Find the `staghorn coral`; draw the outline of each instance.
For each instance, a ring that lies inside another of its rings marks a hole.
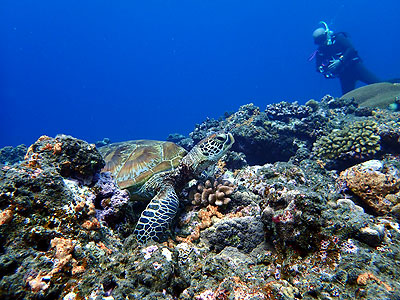
[[[327,135],[321,137],[314,143],[313,150],[317,157],[334,160],[336,159],[340,160],[357,159],[363,159],[372,157],[379,151],[381,150],[380,141],[380,137],[378,134],[378,126],[375,121],[367,120],[355,122],[342,129],[334,129]]]
[[[221,180],[208,179],[203,183],[199,183],[189,194],[189,198],[193,205],[200,206],[214,205],[219,206],[227,205],[231,200],[230,196],[232,195],[235,189],[235,185],[227,181],[220,182]]]

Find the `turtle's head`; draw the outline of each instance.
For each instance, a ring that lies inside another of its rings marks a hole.
[[[185,158],[189,159],[186,163],[191,164],[193,169],[196,174],[199,174],[206,169],[212,164],[216,162],[230,149],[234,142],[234,138],[232,134],[223,132],[218,132],[207,137],[200,141],[188,154]]]

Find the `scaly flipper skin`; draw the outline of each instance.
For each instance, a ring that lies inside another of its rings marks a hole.
[[[169,185],[166,185],[153,198],[142,213],[136,226],[134,233],[136,236],[137,240],[141,245],[151,240],[158,242],[160,240],[167,230],[178,209],[179,204],[179,200],[173,186]]]

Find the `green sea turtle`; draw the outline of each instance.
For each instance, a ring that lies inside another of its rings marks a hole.
[[[188,154],[184,149],[173,143],[147,140],[129,141],[107,145],[99,149],[106,163],[103,171],[110,171],[113,175],[120,188],[129,190],[132,199],[152,199],[141,215],[134,231],[139,243],[145,243],[150,240],[159,241],[168,228],[178,209],[179,201],[176,191],[181,190],[187,182],[199,175],[212,164],[217,162],[230,148],[234,142],[233,136],[229,133],[218,132],[200,141]]]

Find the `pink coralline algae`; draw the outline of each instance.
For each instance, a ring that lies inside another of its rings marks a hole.
[[[109,224],[112,224],[118,221],[118,220],[123,214],[122,209],[126,206],[129,201],[129,193],[125,190],[119,189],[112,177],[111,173],[105,172],[101,173],[95,186],[96,194],[92,200],[95,204],[96,208],[96,216],[98,220],[103,221]]]

